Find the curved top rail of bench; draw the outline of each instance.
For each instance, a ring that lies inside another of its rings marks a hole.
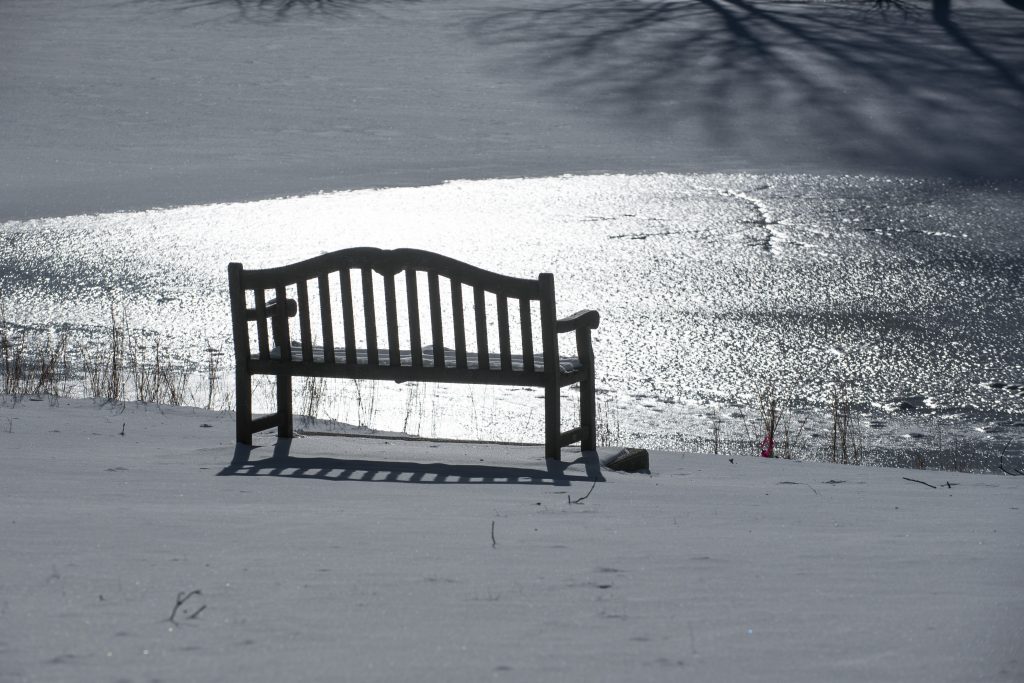
[[[264,288],[269,289],[349,268],[370,268],[384,276],[394,275],[408,269],[433,273],[454,279],[464,284],[489,290],[505,292],[514,296],[536,299],[540,297],[540,279],[526,279],[502,275],[473,266],[452,258],[424,250],[405,248],[386,250],[374,247],[355,247],[319,255],[296,263],[271,268],[246,270],[239,264],[230,264],[239,269],[242,287],[246,289]]]

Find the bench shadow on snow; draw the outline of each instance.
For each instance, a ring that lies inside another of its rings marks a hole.
[[[236,444],[232,463],[219,472],[217,476],[268,476],[335,481],[391,482],[419,484],[500,484],[569,486],[574,482],[604,481],[597,452],[582,452],[575,461],[559,461],[545,460],[545,469],[481,464],[449,464],[441,462],[426,462],[375,460],[339,457],[298,457],[291,455],[291,439],[278,439],[270,456],[252,461],[249,456],[262,447]],[[584,470],[580,472],[568,472],[573,465],[583,465]]]

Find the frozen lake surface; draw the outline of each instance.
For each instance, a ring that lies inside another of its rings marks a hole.
[[[103,335],[113,300],[137,330],[162,336],[181,359],[202,364],[208,346],[230,350],[225,265],[272,266],[351,246],[415,247],[433,250],[494,271],[524,277],[555,272],[559,315],[596,307],[603,316],[595,341],[606,440],[629,445],[675,449],[708,448],[716,430],[725,449],[753,440],[754,399],[766,385],[797,401],[796,423],[811,416],[801,433],[803,452],[819,454],[827,441],[829,396],[834,381],[852,382],[869,461],[896,463],[923,451],[935,467],[945,452],[991,468],[998,454],[1019,458],[1024,432],[1024,240],[1024,188],[1015,183],[966,183],[889,177],[719,174],[586,176],[450,182],[439,186],[351,191],[251,202],[0,223],[0,281],[9,322],[41,332],[68,326],[76,334]],[[446,387],[362,387],[357,410],[352,387],[337,386],[322,405],[322,416],[438,436],[537,441],[542,417],[540,399],[533,391]]]

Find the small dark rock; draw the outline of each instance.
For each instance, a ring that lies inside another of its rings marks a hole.
[[[602,466],[614,471],[632,472],[649,471],[649,454],[646,449],[624,448],[609,458],[602,460]]]

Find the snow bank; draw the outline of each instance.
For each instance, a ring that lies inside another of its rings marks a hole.
[[[7,401],[0,409],[0,577],[0,681],[40,680],[463,681],[497,680],[900,681],[1021,680],[1024,601],[1019,589],[1024,547],[1024,479],[654,452],[651,475],[603,472],[568,448],[565,467],[548,467],[539,447],[403,441],[387,438],[310,436],[284,445],[265,435],[250,454],[235,450],[231,415],[162,406]],[[195,589],[173,616],[176,599]],[[276,453],[286,461],[259,463]]]

